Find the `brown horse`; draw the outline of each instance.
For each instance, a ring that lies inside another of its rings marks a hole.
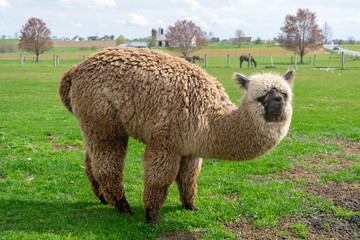
[[[245,61],[249,62],[249,56],[245,55],[241,55],[240,58],[240,68],[242,68],[242,64],[244,60]],[[257,64],[254,58],[252,56],[251,59],[251,67],[253,62],[254,64],[254,65],[256,68]]]
[[[202,63],[204,62],[204,59],[199,56],[195,56],[194,54],[193,58],[194,64],[196,60]]]

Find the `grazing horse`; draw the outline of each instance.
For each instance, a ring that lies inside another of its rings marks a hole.
[[[195,63],[196,60],[202,63],[204,62],[204,59],[199,56],[194,56],[190,57],[180,56],[180,58],[182,58],[186,60],[191,63]]]
[[[204,62],[204,59],[199,56],[193,56],[193,58],[194,64],[196,60],[202,63]]]
[[[249,57],[246,55],[241,55],[240,58],[240,67],[242,67],[243,60],[244,61],[250,62],[249,61]],[[257,64],[254,58],[252,56],[251,59],[251,67],[253,62],[254,64],[254,65],[256,68]]]

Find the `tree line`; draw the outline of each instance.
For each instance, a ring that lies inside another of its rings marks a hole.
[[[301,63],[303,63],[303,58],[309,48],[317,48],[322,44],[324,39],[328,40],[332,33],[330,26],[326,23],[323,30],[318,26],[316,14],[308,9],[299,9],[295,15],[286,15],[283,26],[280,28],[281,32],[278,37],[279,41],[284,48],[291,50],[299,54],[301,59]],[[186,20],[178,21],[173,25],[168,27],[165,35],[168,42],[168,47],[181,53],[186,58],[190,53],[203,47],[206,43],[206,34],[194,22]],[[21,39],[19,43],[19,48],[36,54],[36,61],[38,61],[40,54],[53,48],[53,43],[51,40],[51,31],[41,19],[35,18],[30,18],[20,31],[21,35]],[[241,30],[237,30],[235,34],[240,46],[245,34]],[[125,42],[125,38],[121,35],[116,41],[120,43]]]

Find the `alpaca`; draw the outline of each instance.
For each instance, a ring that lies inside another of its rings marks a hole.
[[[290,83],[294,76],[294,71],[289,71],[283,76],[272,73],[256,74],[248,78],[241,74],[234,74],[234,80],[246,91],[239,108],[231,102],[222,85],[201,68],[184,60],[155,50],[127,48],[107,48],[93,54],[67,71],[62,78],[59,91],[63,104],[77,119],[86,143],[85,161],[86,167],[85,172],[95,195],[100,199],[101,203],[113,205],[121,214],[134,214],[126,199],[123,183],[123,175],[129,135],[147,145],[143,158],[144,177],[143,205],[147,223],[158,225],[160,210],[168,195],[168,188],[172,182],[176,180],[181,202],[186,210],[199,210],[194,201],[197,190],[197,180],[202,164],[202,158],[219,159],[234,161],[251,160],[273,149],[286,135],[290,124],[292,113],[292,93]]]
[[[249,62],[249,56],[245,55],[241,55],[240,58],[240,68],[242,68],[242,64],[244,60],[245,61]],[[254,64],[254,66],[257,67],[257,63],[253,57],[251,57],[251,66],[253,62]]]

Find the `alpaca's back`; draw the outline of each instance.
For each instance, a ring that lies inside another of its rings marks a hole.
[[[63,78],[62,85],[64,89],[70,88],[68,96],[61,94],[63,101],[80,121],[97,121],[103,123],[107,122],[118,123],[125,130],[127,134],[146,143],[151,135],[159,131],[171,132],[174,137],[184,138],[183,134],[190,134],[203,128],[210,115],[217,111],[223,111],[234,107],[229,100],[222,87],[217,81],[200,68],[183,60],[158,51],[150,51],[146,49],[120,48],[108,48],[92,55],[66,73]],[[67,97],[71,100],[66,101]]]

